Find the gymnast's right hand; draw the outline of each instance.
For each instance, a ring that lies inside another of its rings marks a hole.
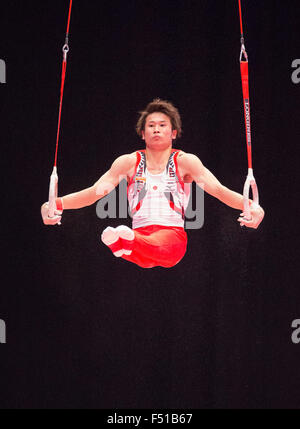
[[[54,215],[55,213],[55,216],[50,218],[49,215],[49,206],[48,201],[41,206],[41,214],[43,221],[44,224],[47,225],[51,225],[60,224],[60,223],[62,216],[62,211],[58,210],[55,210]]]

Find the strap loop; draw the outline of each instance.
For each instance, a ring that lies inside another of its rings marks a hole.
[[[242,86],[243,100],[244,114],[248,161],[248,174],[244,184],[243,195],[244,217],[245,219],[250,220],[251,216],[249,194],[251,188],[253,199],[253,203],[259,205],[259,197],[258,190],[255,179],[253,175],[252,162],[251,128],[250,117],[249,83],[248,64],[248,56],[245,48],[245,44],[243,32],[241,3],[241,0],[239,0],[239,10],[240,24],[241,36],[240,40],[241,44],[240,59],[240,67]],[[241,60],[244,55],[245,60]]]
[[[56,208],[56,199],[58,195],[58,186],[57,163],[57,159],[59,138],[61,118],[62,105],[64,89],[65,78],[66,72],[67,58],[67,54],[69,51],[68,40],[70,20],[71,14],[72,4],[72,0],[70,0],[68,18],[67,29],[66,34],[65,43],[62,49],[63,53],[63,57],[61,78],[60,99],[59,106],[58,121],[56,143],[55,154],[54,165],[52,173],[50,177],[49,190],[49,217],[54,217],[55,212]]]

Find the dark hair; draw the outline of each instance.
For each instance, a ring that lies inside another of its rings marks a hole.
[[[182,134],[182,130],[181,126],[182,126],[180,115],[177,108],[169,101],[163,100],[157,98],[150,102],[147,106],[144,111],[139,112],[140,116],[136,125],[136,130],[137,134],[141,137],[142,135],[142,131],[144,131],[145,127],[146,120],[148,115],[155,112],[159,112],[163,113],[169,117],[172,125],[172,130],[177,130],[177,135],[178,139]]]

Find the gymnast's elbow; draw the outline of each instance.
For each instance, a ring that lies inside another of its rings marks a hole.
[[[91,200],[92,198],[92,204],[94,203],[108,194],[115,188],[115,186],[109,182],[100,183],[96,182],[92,187]]]

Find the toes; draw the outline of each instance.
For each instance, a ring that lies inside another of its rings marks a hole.
[[[118,241],[119,237],[118,233],[115,228],[109,227],[108,227],[102,232],[101,237],[101,239],[104,244],[109,245],[110,245]]]
[[[134,243],[134,239],[135,235],[133,230],[125,225],[121,225],[116,228],[116,229],[122,242],[123,251],[125,255],[130,255],[132,252]]]
[[[121,225],[117,227],[116,230],[118,233],[120,238],[124,239],[125,240],[133,240],[135,235],[134,236],[134,231],[130,228],[124,225]]]

